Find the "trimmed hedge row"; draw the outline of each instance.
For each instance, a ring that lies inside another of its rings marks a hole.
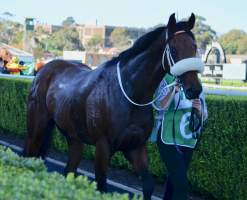
[[[47,200],[62,199],[80,200],[84,199],[91,200],[113,200],[117,199],[122,200],[129,200],[128,194],[121,195],[116,193],[112,194],[102,194],[96,190],[96,184],[93,182],[89,182],[86,177],[80,176],[75,178],[73,173],[69,174],[66,178],[58,173],[48,173],[46,168],[42,160],[38,159],[30,158],[22,158],[20,157],[9,149],[5,149],[0,145],[0,199],[9,200],[13,199],[24,200],[32,200],[43,199]],[[133,199],[137,199],[135,196]]]
[[[247,199],[247,139],[247,97],[232,97],[208,95],[206,100],[208,106],[209,118],[206,124],[205,130],[202,136],[199,150],[195,152],[189,173],[189,176],[193,186],[193,190],[204,194],[209,192],[214,198],[221,199],[226,199],[243,200]],[[0,78],[0,133],[4,134],[9,133],[18,135],[23,137],[26,131],[26,102],[27,96],[30,86],[30,80],[23,80]],[[159,180],[163,180],[166,172],[163,165],[160,160],[156,145],[152,144],[148,144],[148,148],[150,164],[150,168],[152,172]],[[53,140],[53,144],[59,151],[66,151],[67,146],[61,134],[55,134]],[[112,166],[130,167],[120,153],[119,153],[112,158]],[[94,148],[90,146],[83,152],[85,158],[93,159],[94,155]]]

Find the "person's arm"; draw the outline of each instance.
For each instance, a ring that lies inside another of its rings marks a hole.
[[[178,85],[173,86],[170,90],[169,88],[169,91],[160,102],[160,104],[162,108],[168,107],[170,103],[174,97],[175,93],[179,91],[179,89]]]
[[[171,88],[164,98],[160,101],[160,105],[162,108],[166,107],[169,100],[170,99],[173,92],[173,89],[175,88]]]

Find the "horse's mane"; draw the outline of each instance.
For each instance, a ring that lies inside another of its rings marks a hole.
[[[166,26],[161,26],[145,34],[139,38],[134,42],[133,46],[124,51],[119,54],[119,56],[113,58],[109,61],[105,63],[106,65],[110,64],[114,64],[119,61],[123,64],[127,63],[128,61],[142,52],[146,50],[161,33],[165,30]],[[184,30],[187,30],[187,31],[186,31],[194,40],[194,36],[193,33],[189,30],[188,30],[187,29],[187,25],[188,26],[186,21],[181,21],[176,24],[176,31]]]
[[[129,61],[132,58],[136,56],[148,48],[159,35],[164,31],[165,27],[163,26],[164,27],[159,27],[145,34],[139,38],[134,42],[133,46],[126,50],[120,53],[119,56],[115,57],[111,60],[106,63],[107,64],[114,63],[120,61],[122,62],[120,63],[125,63]]]
[[[128,61],[130,59],[136,56],[148,48],[159,35],[164,31],[164,27],[158,27],[158,28],[145,34],[135,41],[135,42],[132,47],[126,50],[119,54],[119,58],[122,63],[124,63]]]

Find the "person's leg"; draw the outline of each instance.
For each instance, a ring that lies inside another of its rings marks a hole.
[[[167,178],[165,186],[163,200],[171,200],[172,199],[172,195],[173,191],[171,179],[169,175],[167,175]]]
[[[178,200],[186,200],[187,198],[188,191],[189,185],[188,187],[187,173],[187,169],[192,153],[192,149],[191,151],[181,147],[180,148],[183,153],[178,152],[174,145],[167,145],[163,143],[159,136],[157,143],[160,154],[162,159],[165,163],[168,171],[168,181],[166,185],[166,190],[165,194],[164,199],[169,200],[167,199]]]
[[[192,159],[194,149],[193,151],[193,149],[184,147],[183,149],[182,147],[182,151],[184,155],[184,160],[186,168],[186,171],[188,171],[190,163]]]
[[[194,150],[191,148],[182,148],[182,151],[184,155],[184,159],[186,170],[186,175],[189,169],[190,163],[191,162]],[[188,193],[191,189],[191,185],[189,180],[187,178],[188,184]]]

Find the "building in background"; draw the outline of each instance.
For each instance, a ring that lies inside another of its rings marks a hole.
[[[63,26],[55,25],[49,25],[51,24],[37,22],[35,25],[34,29],[37,30],[40,28],[45,32],[49,34],[51,34],[57,31],[59,31],[62,27]]]
[[[93,37],[96,35],[99,35],[103,40],[103,47],[110,47],[112,46],[110,36],[114,29],[120,27],[114,26],[100,26],[96,24],[94,25],[78,25],[76,28],[79,34],[79,38],[83,46],[86,46],[87,42]],[[127,33],[131,41],[134,41],[139,37],[145,33],[145,29],[140,28],[136,28],[122,27],[125,28],[127,31]]]
[[[114,54],[102,52],[100,53],[94,53],[83,51],[63,51],[63,59],[66,60],[70,61],[83,63],[87,65],[93,69],[95,68],[106,61],[111,59],[114,55]]]

